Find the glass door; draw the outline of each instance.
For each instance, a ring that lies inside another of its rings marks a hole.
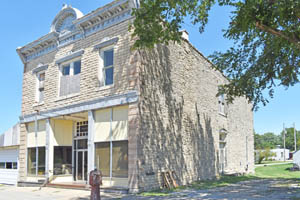
[[[76,181],[87,181],[87,174],[88,158],[88,154],[87,150],[77,150],[76,161]]]
[[[83,121],[81,122],[77,122],[76,129],[74,137],[74,157],[75,165],[74,180],[81,182],[85,182],[87,181],[88,171],[88,147],[87,143],[88,139],[88,123],[87,121]]]

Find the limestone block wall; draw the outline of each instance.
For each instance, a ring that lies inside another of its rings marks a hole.
[[[227,80],[221,73],[213,70],[210,63],[194,48],[188,42],[184,41],[180,44],[172,44],[168,46],[158,45],[151,51],[140,51],[139,84],[140,98],[139,102],[140,124],[138,152],[139,158],[139,184],[140,190],[147,190],[154,189],[160,186],[162,181],[161,172],[170,170],[175,172],[177,176],[177,180],[180,185],[187,184],[199,180],[215,178],[219,171],[219,133],[222,128],[234,133],[229,135],[231,143],[229,148],[234,149],[229,153],[233,153],[228,162],[232,162],[231,167],[235,170],[239,170],[246,166],[239,166],[233,168],[237,164],[232,160],[243,160],[242,164],[245,165],[244,158],[245,154],[235,152],[240,151],[245,152],[244,143],[239,143],[235,136],[242,132],[244,136],[249,133],[249,149],[254,147],[251,147],[252,114],[250,108],[242,100],[231,107],[230,115],[225,116],[219,114],[218,99],[216,95],[218,91],[218,85],[225,83]],[[240,117],[240,120],[236,121],[235,117]],[[248,120],[248,124],[244,124],[244,120]],[[232,126],[238,128],[233,130]]]
[[[229,126],[227,139],[228,161],[228,165],[226,170],[229,172],[250,173],[254,173],[254,140],[253,117],[253,113],[250,111],[252,107],[245,98],[237,98],[234,103],[229,105],[228,122]]]
[[[127,91],[134,90],[136,86],[136,82],[137,78],[136,73],[136,69],[129,63],[131,52],[130,47],[133,42],[130,33],[128,32],[129,20],[95,33],[68,45],[61,47],[57,50],[35,59],[31,61],[24,66],[23,88],[22,111],[22,115],[33,114],[35,109],[42,111],[65,106],[90,100],[112,95],[126,93]],[[55,62],[55,61],[71,52],[75,52],[82,49],[85,51],[81,57],[81,69],[80,94],[69,98],[59,98],[59,67]],[[114,38],[116,37],[120,38],[114,47],[114,85],[110,87],[99,88],[98,75],[100,58],[99,51],[94,49],[94,46],[102,42],[104,38]],[[46,71],[45,78],[44,105],[35,105],[36,85],[36,76],[31,71],[41,63],[49,66]]]
[[[128,28],[130,21],[125,21],[116,25],[88,36],[87,37],[70,44],[62,47],[57,50],[42,56],[31,61],[24,66],[23,83],[22,108],[22,116],[34,113],[37,108],[40,112],[57,108],[101,98],[107,96],[125,93],[129,91],[136,90],[137,86],[137,66],[134,65],[135,59],[129,47],[133,44]],[[60,58],[68,54],[68,52],[73,51],[74,52],[83,48],[84,52],[81,58],[81,71],[80,94],[69,98],[60,99],[58,94],[59,75],[59,68],[55,61]],[[98,76],[100,54],[99,56],[99,50],[94,50],[94,46],[102,42],[103,38],[114,38],[116,37],[120,38],[114,48],[114,84],[115,85],[103,88],[99,88],[97,74]],[[32,71],[35,68],[41,63],[49,66],[47,68],[45,78],[44,104],[38,106],[35,101],[36,89],[36,78]],[[20,181],[26,181],[26,161],[27,147],[26,143],[27,137],[26,125],[21,123],[20,142]],[[129,131],[133,134],[135,131]]]

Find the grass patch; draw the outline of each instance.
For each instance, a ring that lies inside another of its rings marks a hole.
[[[290,161],[262,161],[260,164],[274,164],[281,163],[286,163],[284,162],[288,163]],[[255,163],[256,165],[260,165],[258,164],[260,163]]]
[[[150,196],[154,196],[158,197],[161,196],[168,196],[171,194],[169,193],[175,190],[152,190],[154,191],[144,192],[140,193],[140,195],[146,197]]]
[[[300,178],[300,171],[289,171],[289,167],[290,168],[294,165],[292,164],[281,164],[283,165],[279,165],[263,166],[255,168],[255,176],[259,178],[276,178],[289,179],[293,179]]]
[[[223,176],[219,179],[218,180],[214,180],[198,181],[187,186],[187,188],[197,189],[197,190],[214,188],[217,187],[222,187],[237,183],[243,181],[251,180],[253,179],[257,179],[257,177],[248,175],[250,176]]]

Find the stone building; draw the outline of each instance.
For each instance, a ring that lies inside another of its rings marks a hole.
[[[49,33],[16,50],[24,64],[22,111],[20,123],[19,185],[41,183],[48,179],[51,184],[87,184],[88,173],[96,167],[103,172],[103,187],[118,187],[134,192],[153,189],[161,186],[162,182],[161,172],[174,170],[178,184],[186,184],[196,180],[213,178],[222,173],[244,173],[253,172],[254,167],[253,148],[253,123],[251,105],[243,98],[239,98],[231,105],[226,105],[224,96],[216,97],[218,86],[228,81],[220,72],[213,70],[212,65],[201,53],[190,44],[186,37],[181,44],[158,45],[152,50],[132,50],[133,40],[127,26],[132,22],[131,9],[138,7],[138,0],[117,0],[86,15],[71,6],[64,6],[54,19]]]

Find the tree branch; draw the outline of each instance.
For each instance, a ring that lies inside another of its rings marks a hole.
[[[285,39],[291,43],[295,44],[296,45],[299,50],[300,48],[300,40],[296,38],[291,38],[288,36],[287,36],[282,32],[276,29],[271,28],[259,22],[256,22],[256,27],[263,31],[267,32],[271,34]]]

